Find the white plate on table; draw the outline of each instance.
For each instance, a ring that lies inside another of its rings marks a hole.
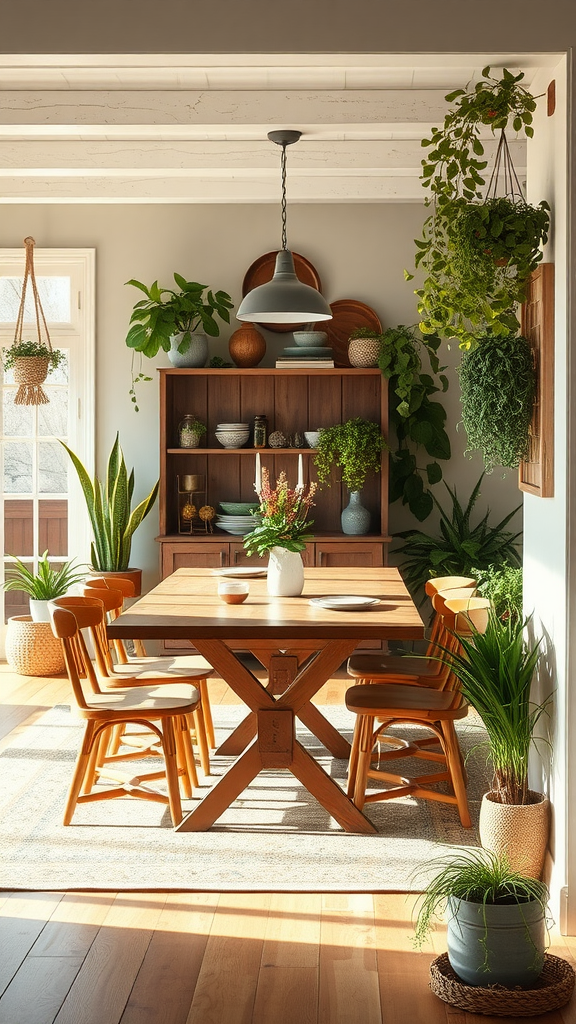
[[[261,578],[267,576],[267,568],[261,568],[246,566],[232,566],[214,570],[214,575],[226,577],[234,577],[239,579],[248,578]]]
[[[380,604],[380,599],[372,597],[353,595],[334,595],[330,596],[312,598],[309,603],[314,606],[331,610],[346,611],[355,611],[368,610],[373,608]]]

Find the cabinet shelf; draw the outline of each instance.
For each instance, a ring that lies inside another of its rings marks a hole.
[[[290,455],[298,454],[309,455],[313,455],[317,449],[303,448],[274,448],[270,447],[264,448],[202,448],[198,447],[196,448],[167,448],[167,454],[174,455],[202,455],[211,457],[214,455],[255,456],[258,452],[262,456],[283,454]]]

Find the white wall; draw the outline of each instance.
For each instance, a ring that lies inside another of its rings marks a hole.
[[[545,638],[537,688],[540,698],[554,690],[554,710],[549,721],[553,754],[551,763],[544,746],[542,764],[534,763],[533,780],[535,787],[541,788],[540,779],[550,796],[554,807],[554,826],[552,840],[554,902],[560,907],[559,892],[566,880],[569,827],[566,784],[567,773],[571,770],[569,734],[572,718],[568,682],[570,666],[567,644],[569,569],[569,515],[567,463],[567,388],[569,377],[566,286],[567,267],[566,62],[564,58],[557,68],[538,75],[531,88],[534,94],[545,92],[550,81],[556,80],[556,111],[552,117],[547,117],[545,101],[540,102],[534,120],[535,140],[528,143],[528,200],[534,204],[545,198],[553,210],[551,234],[543,258],[555,264],[555,320],[554,497],[544,499],[526,493],[524,507],[525,536],[524,587],[525,611],[534,614],[534,633]]]
[[[139,387],[140,414],[134,414],[128,395],[131,354],[124,344],[131,308],[141,294],[123,284],[130,278],[169,285],[174,271],[230,293],[237,309],[244,273],[254,259],[279,245],[280,210],[271,206],[39,206],[2,207],[0,246],[18,246],[26,235],[33,234],[38,246],[95,246],[97,266],[97,464],[101,473],[117,429],[129,464],[135,467],[137,499],[147,494],[158,472],[158,390],[156,382]],[[402,268],[413,266],[413,238],[418,235],[426,208],[415,204],[397,205],[297,206],[289,208],[289,244],[316,265],[327,299],[356,298],[375,308],[385,327],[417,320],[412,284],[404,282]],[[454,367],[460,359],[457,347],[445,352],[451,383],[450,391],[442,398],[448,413],[454,458],[446,466],[446,480],[457,484],[460,498],[466,498],[483,469],[480,457],[464,458],[465,434],[455,430],[460,416],[459,393]],[[520,502],[515,473],[496,471],[486,479],[478,509],[489,505],[500,519]],[[148,518],[134,537],[133,562],[145,567],[147,587],[157,579],[157,512]],[[391,528],[394,532],[418,524],[398,502],[392,507]],[[224,324],[220,339],[210,340],[211,353],[227,357],[227,340],[239,322],[234,320],[230,327]],[[269,346],[264,364],[271,365],[288,337],[266,331]],[[439,484],[435,491],[443,502],[446,491]],[[424,524],[427,530],[435,529],[435,517]],[[168,365],[163,352],[154,365]]]

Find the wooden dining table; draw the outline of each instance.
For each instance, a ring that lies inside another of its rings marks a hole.
[[[217,594],[220,572],[182,567],[137,601],[108,626],[109,638],[190,641],[249,708],[248,716],[215,753],[236,756],[230,768],[177,826],[176,831],[200,831],[208,829],[262,770],[283,768],[293,773],[347,832],[374,833],[374,826],[296,738],[295,721],[300,719],[335,757],[348,758],[351,746],[310,700],[357,647],[367,641],[418,639],[424,637],[424,624],[396,568],[347,567],[341,568],[306,567],[303,593],[297,597],[272,597],[267,594],[266,578],[251,578],[248,598],[243,604],[226,604]],[[360,610],[334,610],[310,602],[314,599],[346,595],[378,599],[372,607]],[[240,658],[241,651],[252,653],[268,671],[268,683],[261,681]]]

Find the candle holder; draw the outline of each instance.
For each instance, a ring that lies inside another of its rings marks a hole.
[[[212,516],[206,516],[206,510],[210,507],[206,505],[206,491],[205,476],[197,474],[188,474],[177,477],[178,495],[178,533],[183,534],[192,534],[196,532],[212,532],[211,520],[214,515],[214,510],[210,509]]]

